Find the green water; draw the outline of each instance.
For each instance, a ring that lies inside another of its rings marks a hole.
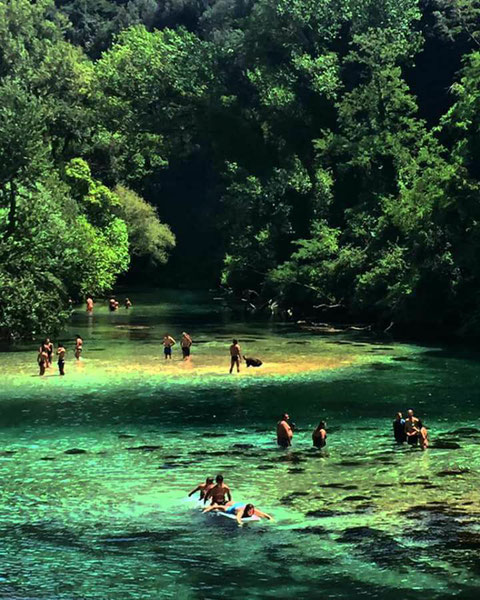
[[[87,599],[110,600],[256,598],[383,598],[390,592],[401,598],[477,598],[480,579],[479,483],[480,455],[479,398],[480,356],[466,350],[414,346],[344,335],[312,335],[291,325],[239,321],[208,298],[177,292],[134,297],[134,309],[109,315],[105,306],[97,306],[91,319],[79,308],[64,339],[69,351],[64,379],[53,371],[41,380],[37,375],[34,346],[0,354],[3,376],[0,392],[1,419],[0,474],[2,489],[0,599]],[[222,472],[236,500],[251,501],[274,516],[276,521],[239,526],[219,516],[203,515],[185,494],[205,477]],[[425,420],[432,440],[456,442],[461,448],[420,451],[394,446],[390,430],[393,413],[411,407]],[[191,365],[181,363],[176,349],[172,363],[165,364],[160,343],[166,330],[178,338],[185,328],[195,340]],[[264,368],[228,376],[228,344],[232,335],[238,336],[246,353],[264,359]],[[275,447],[274,426],[280,412],[288,411],[297,425],[293,447],[286,451]],[[320,418],[328,421],[327,451],[312,450],[310,434]],[[72,338],[78,331],[85,339],[84,359],[78,365],[73,357]],[[466,470],[460,475],[438,475],[452,469]],[[146,445],[161,447],[152,450],[128,449]],[[73,448],[87,450],[82,454],[64,454]]]

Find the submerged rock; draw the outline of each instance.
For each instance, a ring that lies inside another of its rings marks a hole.
[[[306,526],[308,527],[294,529],[293,531],[297,533],[304,534],[323,535],[328,534],[328,530],[325,528],[321,526]]]
[[[454,468],[446,469],[435,474],[439,477],[455,476],[464,474],[470,472],[470,468],[464,468],[456,467],[458,468]]]
[[[342,501],[360,501],[369,500],[370,498],[366,496],[358,495],[351,495],[353,496],[348,496],[343,498]]]
[[[83,454],[87,453],[87,451],[83,449],[76,448],[72,448],[65,451],[64,453],[68,455],[72,455]]]
[[[372,369],[379,370],[390,370],[395,369],[395,365],[390,364],[386,363],[372,363],[368,366]]]
[[[246,443],[236,443],[231,447],[239,449],[250,449],[256,447],[252,444]]]
[[[344,513],[340,511],[336,511],[328,509],[320,509],[316,510],[312,510],[307,512],[306,515],[307,517],[316,518],[328,518],[342,515],[346,513]]]
[[[257,470],[270,470],[275,469],[275,466],[273,465],[259,465],[258,467],[257,465]]]
[[[137,450],[151,452],[162,448],[162,446],[158,445],[143,445],[135,447],[130,447],[124,448],[129,451],[133,451]]]
[[[119,434],[118,437],[120,439],[130,439],[135,437],[134,435],[130,434],[121,433],[123,434]]]
[[[438,439],[431,443],[429,447],[431,448],[438,449],[459,449],[462,447],[456,442],[449,441],[443,440]]]
[[[200,437],[211,438],[216,438],[227,437],[227,435],[226,433],[208,432],[204,432],[200,434]]]
[[[478,428],[470,427],[462,427],[450,432],[448,432],[448,435],[473,435],[480,434],[480,430]]]
[[[301,468],[292,468],[288,469],[288,472],[292,474],[297,474],[305,472],[305,469]]]

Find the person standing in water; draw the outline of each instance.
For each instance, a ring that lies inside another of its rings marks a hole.
[[[83,350],[83,340],[79,334],[76,335],[75,346],[75,350],[74,354],[76,359],[79,361]]]
[[[92,314],[93,312],[94,304],[93,300],[91,296],[88,296],[86,300],[86,310],[87,314]]]
[[[165,359],[172,358],[172,348],[176,343],[176,342],[173,337],[171,337],[167,332],[163,338],[163,342]]]
[[[53,344],[50,339],[51,338],[45,338],[45,339],[41,346],[39,350],[40,354],[43,350],[47,355],[47,361],[46,368],[49,368],[51,366],[52,362],[53,348],[54,350]]]
[[[284,448],[291,446],[293,435],[293,430],[289,423],[289,415],[285,412],[281,417],[280,421],[277,424],[276,432],[277,434],[277,444]]]
[[[37,361],[39,368],[39,375],[42,376],[45,374],[46,369],[48,366],[48,354],[43,344],[42,345],[39,349],[38,355],[37,357]]]
[[[394,421],[393,422],[393,427],[394,437],[397,443],[401,444],[407,441],[407,436],[405,430],[405,421],[401,412],[398,412]]]
[[[427,428],[423,426],[422,422],[418,419],[417,425],[418,437],[420,446],[422,450],[426,450],[429,446],[428,433]]]
[[[212,499],[211,505],[224,505],[232,500],[230,488],[225,484],[223,476],[219,474],[216,478],[216,484],[208,490],[204,497],[204,504],[210,499]]]
[[[240,371],[241,348],[237,340],[233,339],[232,344],[229,349],[230,350],[231,364],[229,372],[231,374],[235,365],[237,369],[237,373],[241,372]]]
[[[313,431],[312,436],[313,445],[317,448],[322,448],[326,446],[326,441],[327,437],[326,426],[325,422],[321,421],[315,430]]]
[[[65,363],[65,358],[66,350],[62,343],[60,342],[59,341],[57,348],[58,363],[59,373],[61,376],[65,375],[64,369]]]
[[[132,303],[129,298],[126,298],[124,304],[125,309],[127,309],[127,311],[130,307],[131,309]]]
[[[407,418],[405,421],[405,431],[407,443],[412,446],[416,446],[418,443],[418,426],[419,418],[415,417],[412,409],[409,409],[407,414],[408,414]]]
[[[193,341],[189,334],[185,332],[182,333],[181,343],[181,347],[183,356],[183,360],[187,360],[190,356],[190,352]]]
[[[188,497],[190,497],[198,491],[200,491],[200,500],[203,500],[206,494],[210,489],[214,487],[214,481],[213,477],[207,477],[205,483],[201,483],[191,491],[188,495]]]

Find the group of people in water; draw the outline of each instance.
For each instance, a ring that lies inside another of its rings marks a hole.
[[[291,446],[295,427],[295,424],[291,422],[288,413],[283,413],[280,419],[277,423],[276,431],[277,437],[277,443],[280,447],[285,448]],[[326,422],[321,421],[312,433],[312,438],[313,446],[320,449],[325,447],[327,442]]]
[[[270,515],[259,510],[251,503],[233,502],[230,487],[224,483],[224,477],[220,474],[216,476],[215,483],[213,477],[207,477],[205,482],[198,485],[187,495],[191,498],[195,493],[200,492],[199,499],[205,506],[209,500],[211,504],[203,509],[203,513],[207,513],[213,511],[222,512],[235,517],[239,525],[243,524],[243,519],[250,518],[254,516],[270,520],[274,520]]]
[[[37,363],[39,367],[39,375],[41,376],[45,375],[47,369],[51,367],[53,363],[53,357],[55,350],[54,345],[50,338],[45,338],[39,348],[37,358]],[[57,363],[60,377],[65,375],[65,361],[67,350],[62,342],[58,341],[56,351],[57,359]],[[77,360],[80,360],[83,349],[83,338],[77,333],[75,340],[74,355]]]
[[[117,299],[113,296],[111,296],[108,301],[108,307],[110,312],[114,312],[117,311],[120,305]],[[94,302],[92,297],[88,296],[86,299],[86,310],[87,314],[93,314],[94,306]],[[132,307],[132,303],[128,297],[124,301],[124,308],[128,310]]]
[[[406,443],[412,447],[420,446],[423,451],[429,447],[428,431],[420,419],[415,416],[413,410],[409,409],[407,412],[407,418],[404,419],[402,413],[398,412],[393,422],[393,431],[395,440],[398,444],[402,444]]]

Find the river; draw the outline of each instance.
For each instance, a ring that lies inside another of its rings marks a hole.
[[[480,455],[479,400],[480,356],[468,349],[411,345],[364,337],[361,333],[315,335],[288,323],[239,321],[207,296],[181,291],[131,295],[133,309],[110,314],[105,305],[97,305],[91,318],[79,307],[62,337],[68,348],[65,378],[58,377],[55,365],[43,379],[37,376],[34,344],[0,352],[2,374],[0,470],[2,494],[0,598],[97,600],[303,598],[383,598],[390,592],[403,599],[477,598],[480,581]],[[204,515],[186,495],[198,482],[222,472],[236,500],[249,501],[274,516],[274,522],[249,523],[242,527],[220,516]],[[431,440],[452,448],[431,448],[424,452],[394,445],[390,425],[396,411],[413,407],[429,429]],[[160,341],[166,331],[178,339],[184,329],[194,338],[191,362],[183,363],[175,346],[171,363],[164,360]],[[228,344],[237,336],[246,354],[263,359],[264,366],[229,375]],[[275,447],[274,424],[285,410],[297,424],[292,449],[282,450]],[[328,449],[320,451],[311,448],[311,432],[321,418],[328,422]],[[84,357],[79,363],[73,357],[73,337],[78,332],[85,338]]]

